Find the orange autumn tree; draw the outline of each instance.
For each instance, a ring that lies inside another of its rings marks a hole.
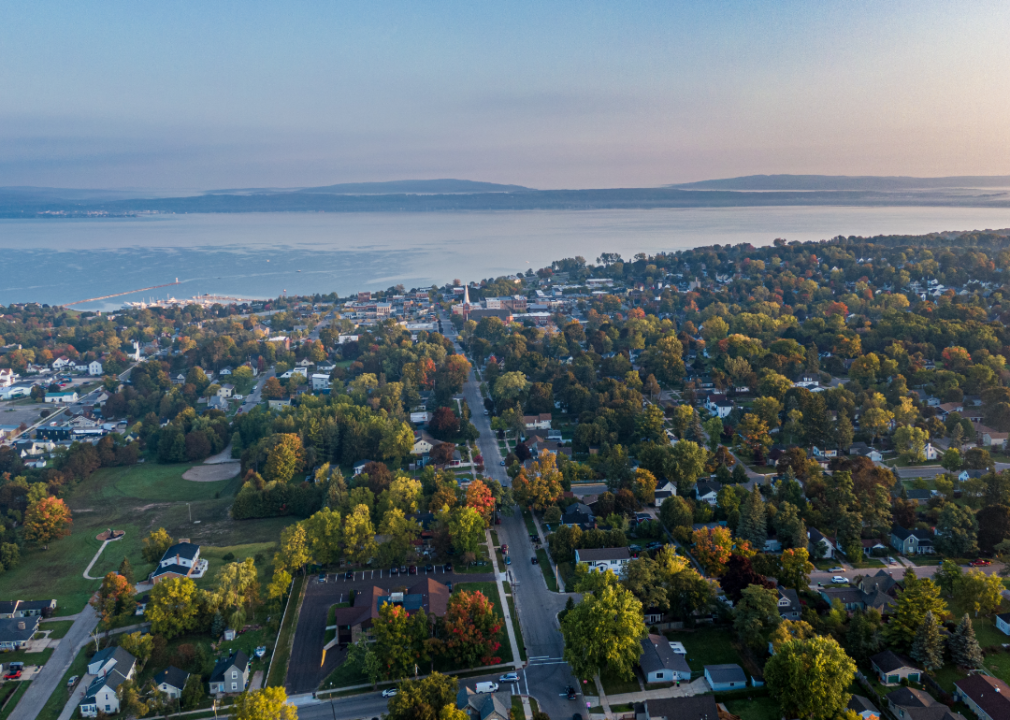
[[[125,577],[115,572],[110,572],[104,578],[100,589],[92,598],[90,603],[99,615],[102,622],[108,627],[116,617],[127,614],[132,613],[136,605],[134,598],[135,590]]]
[[[44,545],[47,549],[50,542],[69,535],[72,522],[71,512],[63,500],[51,496],[47,496],[30,503],[25,515],[23,535],[26,540],[32,543]]]
[[[473,667],[479,665],[495,665],[502,661],[493,654],[502,646],[498,639],[502,626],[501,620],[494,614],[494,604],[480,591],[469,592],[460,590],[451,596],[444,621],[447,634],[445,646],[450,654],[464,667]]]
[[[540,453],[538,461],[532,462],[529,469],[523,467],[513,482],[513,493],[518,504],[539,510],[543,510],[557,502],[563,495],[562,474],[556,467],[556,454],[546,451]]]
[[[732,550],[732,538],[729,530],[724,527],[716,527],[712,528],[699,528],[692,533],[692,540],[694,544],[693,552],[698,561],[703,565],[708,573],[714,576],[718,576],[724,573]]]
[[[477,511],[489,526],[495,506],[495,501],[490,489],[480,479],[472,481],[466,491],[466,505]]]

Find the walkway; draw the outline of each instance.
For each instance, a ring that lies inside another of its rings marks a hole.
[[[92,577],[89,573],[103,552],[107,545],[111,542],[115,542],[122,538],[123,534],[118,537],[104,541],[86,568],[83,573],[83,577],[88,580],[101,580],[104,578],[98,577]]]
[[[522,668],[524,663],[521,658],[512,621],[510,609],[503,586],[502,575],[499,571],[497,563],[495,548],[491,535],[490,529],[485,529],[486,539],[493,568],[500,601],[505,620],[506,628],[512,653],[514,667],[518,670]]]
[[[631,704],[643,702],[652,699],[662,699],[676,697],[687,697],[709,692],[710,688],[705,678],[701,677],[689,683],[682,683],[679,687],[675,685],[668,687],[651,690],[614,695],[607,698],[611,704]]]

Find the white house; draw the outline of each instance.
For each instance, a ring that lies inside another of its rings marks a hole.
[[[88,665],[88,674],[96,676],[85,692],[85,698],[79,705],[82,717],[97,717],[99,712],[106,714],[118,713],[120,706],[116,690],[121,684],[134,676],[136,667],[136,658],[125,650],[117,646],[100,651],[93,656]]]
[[[94,376],[101,376],[103,373],[103,367],[102,363],[96,360],[97,361],[91,361],[88,365],[88,374]]]
[[[61,356],[52,362],[52,368],[58,371],[63,369],[67,367],[71,362],[71,360],[65,356]]]
[[[808,550],[812,559],[834,559],[835,545],[831,540],[815,528],[810,528],[807,533],[809,544]]]
[[[996,624],[998,629],[1006,635],[1010,635],[1010,613],[1004,613],[996,615]]]
[[[741,689],[747,687],[747,678],[742,668],[736,664],[723,664],[719,665],[704,665],[704,677],[712,689],[717,692]]]
[[[217,397],[224,399],[230,398],[234,395],[235,386],[229,383],[225,383],[219,387],[217,393]]]
[[[575,554],[575,563],[585,563],[591,572],[604,572],[608,570],[613,571],[617,576],[622,576],[631,558],[627,546],[617,548],[587,549],[576,549]]]
[[[329,374],[317,373],[313,373],[310,378],[312,391],[320,391],[328,389],[330,386],[331,382]]]
[[[189,678],[190,674],[174,666],[170,666],[157,674],[154,678],[155,684],[159,691],[163,693],[170,698],[177,699],[181,697],[184,688]]]
[[[439,444],[439,441],[423,431],[416,431],[414,437],[414,444],[410,454],[421,456],[428,454],[435,445]]]
[[[711,505],[717,505],[717,493],[721,488],[721,484],[717,482],[700,481],[696,484],[695,489],[696,500],[706,502]]]
[[[29,617],[20,616],[0,618],[0,652],[16,651],[24,649],[28,641],[32,639],[39,626],[40,616]]]
[[[169,578],[184,577],[197,578],[202,577],[208,566],[207,560],[200,558],[200,546],[186,542],[180,542],[167,549],[159,562],[159,565],[151,575],[152,583],[156,584],[162,580]]]
[[[525,429],[530,430],[549,430],[551,427],[551,423],[552,417],[550,413],[542,413],[537,415],[527,415],[523,416],[523,421]]]
[[[18,376],[10,369],[4,368],[0,368],[0,388],[10,387],[17,380]]]
[[[704,406],[707,409],[714,415],[720,418],[727,418],[734,408],[733,402],[728,400],[725,396],[719,395],[710,395]]]
[[[646,677],[646,683],[672,682],[679,680],[686,682],[691,680],[691,671],[684,654],[680,654],[674,649],[673,644],[661,635],[651,634],[641,641],[643,651],[639,659],[639,663]]]
[[[287,371],[280,376],[281,379],[288,379],[294,374],[300,374],[304,378],[308,379],[308,373],[304,367],[296,367]]]
[[[427,411],[412,411],[410,414],[410,422],[413,424],[423,424],[429,422],[433,415]]]
[[[927,461],[934,461],[938,459],[942,454],[937,448],[930,443],[926,443],[925,448],[924,446],[925,457]]]
[[[46,403],[61,404],[71,404],[77,402],[79,398],[77,391],[67,391],[63,392],[46,393],[45,400]]]

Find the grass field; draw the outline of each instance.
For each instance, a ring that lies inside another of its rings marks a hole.
[[[539,566],[544,576],[548,589],[553,592],[557,592],[558,588],[557,581],[555,577],[549,561],[548,556],[545,550],[541,548],[537,550],[536,554],[539,561]]]
[[[4,690],[0,692],[0,699],[6,702],[0,714],[0,720],[5,720],[13,711],[31,683],[30,681],[14,683],[16,686],[11,696],[6,695],[7,687],[12,684],[5,685]]]
[[[40,624],[40,631],[50,631],[49,638],[52,639],[58,639],[64,637],[74,623],[70,620]]]
[[[750,699],[738,699],[726,701],[726,705],[729,712],[745,720],[780,720],[781,712],[775,700],[767,696]]]
[[[731,630],[720,628],[705,628],[700,630],[690,631],[670,631],[665,634],[669,640],[679,641],[683,643],[687,652],[687,658],[692,671],[702,671],[705,665],[722,664],[740,664],[740,656],[732,644],[733,635]]]
[[[145,463],[133,466],[101,469],[84,482],[68,491],[65,499],[73,514],[72,535],[51,544],[48,551],[39,549],[28,552],[18,567],[3,574],[5,591],[8,595],[34,599],[57,598],[59,615],[74,614],[81,610],[101,582],[83,578],[83,571],[102,544],[94,536],[110,527],[126,531],[125,537],[108,545],[89,574],[96,578],[118,568],[124,557],[128,557],[139,581],[154,567],[141,559],[142,538],[153,530],[164,526],[174,538],[188,538],[202,546],[202,554],[212,562],[208,579],[213,577],[214,561],[221,559],[210,546],[263,545],[252,553],[264,550],[278,539],[281,529],[295,521],[289,517],[236,521],[229,517],[229,508],[240,483],[239,478],[213,483],[196,483],[181,479],[190,464],[166,465]]]
[[[642,689],[634,675],[631,679],[624,679],[620,678],[608,671],[601,674],[600,679],[602,683],[604,691],[608,696],[641,691]]]

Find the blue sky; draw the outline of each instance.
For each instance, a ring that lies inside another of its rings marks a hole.
[[[757,173],[802,173],[899,175],[1010,174],[1010,7],[1006,3],[588,2],[184,2],[133,2],[0,3],[0,185],[195,189],[315,185],[349,181],[457,177],[549,188],[644,186]]]

